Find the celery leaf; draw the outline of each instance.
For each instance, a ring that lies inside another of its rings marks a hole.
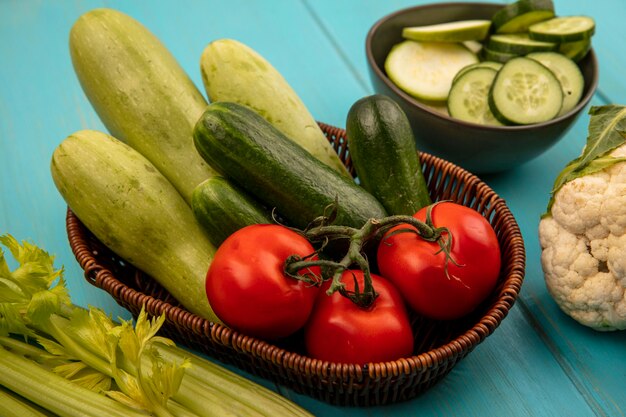
[[[146,353],[150,358],[152,365],[151,372],[145,375],[140,375],[141,383],[144,388],[148,393],[152,401],[158,402],[164,406],[166,406],[168,399],[174,395],[178,391],[184,375],[185,369],[191,366],[190,361],[186,359],[180,364],[163,360],[159,355],[157,349],[151,349]]]
[[[6,234],[0,236],[0,243],[8,249],[19,265],[14,271],[10,270],[3,251],[0,251],[0,334],[17,333],[26,336],[30,336],[34,333],[26,327],[30,323],[39,323],[58,311],[64,306],[71,306],[71,301],[63,277],[63,269],[54,269],[54,257],[31,243],[24,241],[20,244],[13,236]]]

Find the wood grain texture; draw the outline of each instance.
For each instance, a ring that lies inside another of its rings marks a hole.
[[[141,21],[163,41],[200,89],[199,56],[207,43],[218,38],[233,38],[248,44],[272,63],[285,77],[318,120],[343,127],[348,109],[359,97],[373,93],[365,63],[364,42],[369,27],[384,14],[426,1],[392,0],[382,2],[374,0],[273,0],[187,1],[184,6],[175,1],[138,2],[93,0],[47,2],[31,0],[7,0],[0,3],[0,169],[0,233],[10,233],[19,239],[29,239],[56,255],[57,266],[64,265],[72,298],[78,304],[99,306],[115,316],[129,317],[108,295],[86,283],[70,252],[64,228],[65,205],[52,183],[49,168],[51,153],[63,138],[83,128],[104,129],[81,90],[71,65],[67,44],[69,28],[82,12],[98,7],[113,7]],[[561,313],[546,291],[539,260],[540,250],[537,235],[538,218],[544,210],[554,178],[565,164],[579,154],[586,140],[588,117],[584,114],[559,143],[539,158],[508,172],[482,178],[504,197],[520,224],[527,248],[527,274],[520,300],[499,329],[454,369],[442,382],[416,400],[385,407],[361,409],[333,407],[252,376],[245,375],[284,394],[319,416],[622,416],[626,414],[626,395],[623,388],[626,377],[626,332],[598,333],[582,327]],[[596,18],[597,32],[592,41],[601,66],[599,91],[591,104],[626,103],[626,83],[623,77],[626,4],[621,0],[588,2],[581,0],[554,0],[559,15],[586,14]]]

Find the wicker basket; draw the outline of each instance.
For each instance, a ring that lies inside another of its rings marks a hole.
[[[294,337],[279,345],[270,343],[239,333],[221,325],[212,323],[186,311],[173,297],[151,278],[123,261],[95,238],[68,208],[67,229],[70,244],[88,282],[112,295],[119,305],[127,309],[136,317],[144,304],[151,315],[166,314],[167,319],[161,333],[181,344],[312,397],[337,405],[369,406],[387,404],[411,399],[437,383],[462,359],[497,328],[515,302],[523,281],[525,266],[524,244],[518,225],[503,199],[499,198],[493,190],[475,176],[450,163],[428,154],[421,154],[422,164],[433,201],[451,200],[476,209],[488,219],[496,231],[502,250],[503,266],[497,287],[489,299],[471,315],[461,320],[446,322],[436,322],[413,316],[412,321],[416,336],[414,356],[383,363],[365,364],[343,364],[324,362],[307,357],[303,352],[300,339]],[[319,123],[323,130],[348,168],[352,169],[345,142],[345,130]]]

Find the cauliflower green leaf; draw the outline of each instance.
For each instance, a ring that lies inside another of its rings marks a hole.
[[[604,170],[612,165],[626,160],[624,157],[613,157],[607,154],[626,142],[626,106],[620,105],[606,105],[604,106],[592,106],[589,112],[590,116],[587,141],[580,156],[571,161],[556,178],[548,205],[547,212],[544,216],[549,214],[554,201],[554,197],[564,184],[580,177]]]

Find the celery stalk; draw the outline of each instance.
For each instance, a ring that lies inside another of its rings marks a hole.
[[[4,417],[48,417],[51,415],[42,413],[35,408],[28,402],[22,398],[17,396],[4,388],[0,387],[0,415]]]
[[[0,384],[6,388],[42,407],[62,417],[100,417],[104,416],[113,417],[145,417],[147,414],[123,405],[111,399],[85,388],[80,387],[64,378],[44,369],[35,363],[18,355],[12,353],[0,347]]]
[[[199,384],[186,378],[177,394],[172,398],[179,403],[185,404],[187,408],[208,417],[234,417],[261,416],[263,415],[243,402],[239,401],[239,398],[234,397],[236,401],[232,401],[233,397],[231,397],[226,396],[212,385],[205,385]],[[270,414],[278,416],[281,415],[273,412]]]
[[[10,351],[33,360],[39,363],[57,358],[55,356],[42,349],[22,341],[9,337],[0,336],[0,345]]]
[[[179,361],[186,357],[190,362],[192,366],[186,370],[185,377],[178,392],[174,395],[174,399],[186,404],[190,408],[196,410],[196,406],[191,406],[192,402],[202,408],[206,396],[215,395],[229,404],[237,402],[244,405],[248,410],[249,415],[274,417],[289,416],[312,416],[307,411],[280,395],[229,370],[182,349],[170,346],[159,346],[159,353],[167,360]],[[200,386],[202,392],[197,392]]]
[[[167,405],[168,409],[174,417],[190,417],[207,416],[207,414],[198,414],[194,412],[174,401],[170,400]]]
[[[25,396],[30,395],[42,402],[41,406],[62,415],[87,415],[125,416],[144,415],[186,417],[195,415],[222,417],[236,416],[311,417],[310,413],[278,394],[237,374],[174,345],[172,340],[156,335],[165,320],[164,316],[150,320],[142,310],[134,327],[130,321],[116,323],[102,311],[95,308],[87,310],[72,304],[66,289],[61,270],[54,270],[52,256],[33,245],[25,242],[21,245],[9,235],[2,235],[0,242],[9,248],[20,264],[19,273],[10,271],[0,249],[0,275],[5,282],[3,299],[0,303],[0,310],[7,314],[0,315],[0,385]],[[8,333],[36,340],[48,352],[7,337]],[[1,355],[7,350],[25,366],[20,379],[27,379],[29,383],[13,382],[20,381],[19,372],[7,355]],[[120,391],[110,391],[111,380],[115,382]],[[105,391],[106,397],[84,387]],[[74,378],[79,371],[88,377]],[[85,414],[76,413],[76,403]],[[83,407],[86,398],[90,404],[90,408]],[[18,386],[28,387],[23,391],[18,391]],[[38,378],[44,382],[32,385]],[[76,393],[88,391],[85,397]],[[26,357],[41,363],[41,367]],[[60,400],[50,400],[50,395]],[[53,369],[58,375],[47,370]]]

